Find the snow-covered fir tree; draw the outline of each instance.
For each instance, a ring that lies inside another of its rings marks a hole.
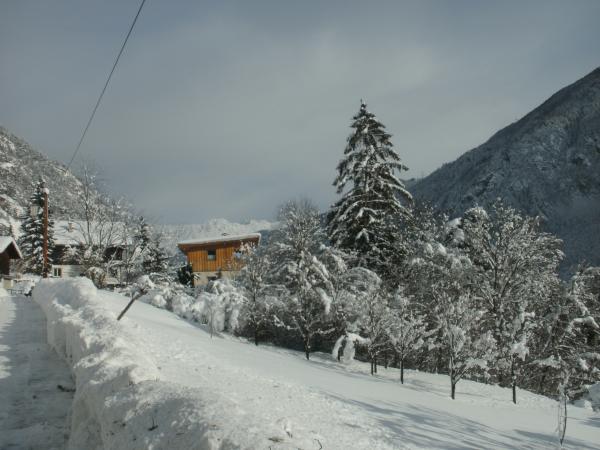
[[[329,238],[333,245],[349,250],[356,251],[359,258],[359,264],[383,274],[393,251],[394,232],[400,219],[409,215],[412,197],[398,177],[398,172],[407,169],[401,162],[393,147],[390,134],[385,131],[385,126],[368,110],[365,103],[361,102],[360,110],[353,118],[351,127],[355,130],[348,138],[343,158],[337,168],[338,174],[333,184],[342,196],[332,207],[327,216]]]
[[[43,253],[44,231],[44,192],[47,192],[44,181],[40,180],[35,186],[32,194],[30,198],[29,207],[24,216],[21,224],[22,234],[19,240],[19,246],[24,256],[23,267],[24,271],[40,275],[43,275],[44,263]],[[50,209],[49,208],[48,219],[48,271],[52,262],[51,257],[54,248],[53,229],[53,221]]]
[[[189,262],[177,269],[177,281],[184,286],[189,287],[193,287],[194,283],[194,279],[193,268]]]
[[[330,313],[333,288],[327,268],[322,260],[324,233],[321,227],[318,209],[308,200],[290,201],[282,207],[278,216],[280,227],[273,235],[273,270],[271,277],[285,291],[286,301],[286,325],[300,334],[307,360],[309,358],[315,336],[330,334],[334,331],[327,319]]]
[[[136,245],[137,259],[141,272],[145,274],[153,274],[156,276],[162,276],[168,271],[168,257],[161,246],[159,234],[155,233],[151,225],[149,225],[143,217],[139,217],[138,230],[135,239]]]

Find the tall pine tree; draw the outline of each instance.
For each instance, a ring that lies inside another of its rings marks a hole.
[[[402,163],[391,142],[391,135],[385,131],[385,126],[376,119],[375,115],[368,111],[365,103],[361,102],[360,110],[353,118],[353,133],[349,136],[344,155],[337,168],[338,174],[333,184],[342,196],[332,207],[327,217],[329,238],[333,245],[348,250],[355,251],[359,258],[359,265],[373,269],[382,275],[393,252],[394,231],[400,220],[409,216],[412,197],[395,173],[408,169]]]
[[[22,234],[19,240],[19,245],[24,257],[23,264],[23,268],[25,272],[33,273],[42,276],[44,267],[43,252],[44,226],[44,195],[45,183],[41,179],[36,185],[33,193],[30,198],[29,207],[21,222]],[[54,247],[53,232],[53,221],[49,211],[48,226],[48,264],[52,264],[51,255]]]
[[[135,239],[139,255],[140,269],[143,274],[147,274],[164,275],[168,269],[168,257],[160,246],[160,235],[154,232],[151,225],[148,224],[143,217],[140,217],[138,224],[138,230]]]

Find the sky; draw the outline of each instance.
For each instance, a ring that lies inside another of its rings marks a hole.
[[[128,197],[142,213],[162,223],[197,223],[221,217],[236,221],[273,218],[278,205],[292,198],[309,197],[324,211],[337,197],[332,183],[350,131],[350,121],[363,99],[392,134],[396,151],[410,170],[401,174],[403,178],[422,177],[487,140],[495,132],[526,114],[559,89],[579,79],[600,65],[600,1],[386,1],[251,1],[147,0],[74,166],[91,163],[100,171],[110,192]],[[140,0],[90,1],[3,0],[0,18],[0,124],[52,159],[68,163],[137,9]]]

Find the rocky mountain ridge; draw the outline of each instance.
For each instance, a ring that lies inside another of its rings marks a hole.
[[[519,120],[497,132],[486,142],[414,183],[411,190],[415,197],[453,215],[459,215],[473,205],[488,206],[498,198],[529,215],[541,215],[546,229],[556,234],[564,240],[566,257],[565,266],[570,268],[582,261],[600,266],[600,67],[588,75],[555,93],[549,99]]]

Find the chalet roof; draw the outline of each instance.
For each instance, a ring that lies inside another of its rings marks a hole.
[[[8,236],[0,236],[0,253],[7,251],[12,255],[12,259],[21,259],[22,255],[16,243],[12,237]]]
[[[87,223],[83,221],[55,221],[53,229],[53,236],[55,245],[67,246],[80,246],[86,243],[86,235]],[[112,230],[108,230],[111,224],[103,224],[95,222],[90,222],[90,232],[93,242],[102,241],[110,245],[119,246],[126,242],[130,243],[131,239],[128,236],[123,223],[117,222],[112,224]]]
[[[262,234],[258,233],[247,233],[249,234],[232,235],[226,234],[218,236],[213,237],[209,237],[187,240],[182,241],[178,243],[179,246],[198,245],[203,245],[215,243],[235,242],[252,240],[256,239],[260,240]]]

